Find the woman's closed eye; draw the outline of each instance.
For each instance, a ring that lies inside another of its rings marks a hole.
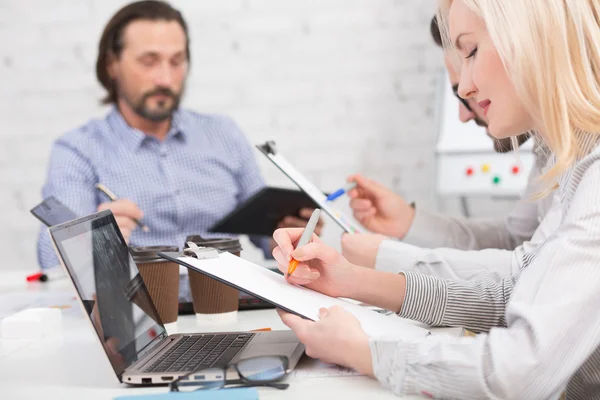
[[[466,59],[474,57],[477,52],[477,47],[476,47],[467,55]]]

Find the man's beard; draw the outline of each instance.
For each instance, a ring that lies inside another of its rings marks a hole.
[[[153,122],[162,122],[170,118],[174,112],[178,109],[183,93],[183,87],[180,93],[174,93],[171,89],[163,87],[157,87],[151,91],[144,93],[140,99],[135,103],[124,91],[119,90],[120,95],[138,116]],[[166,101],[161,101],[157,102],[158,108],[152,110],[147,104],[149,98],[155,95],[162,95],[171,98],[171,104],[169,107],[165,107]]]
[[[493,140],[494,151],[498,153],[505,153],[513,150],[510,138],[498,139],[492,136],[487,129],[488,124],[476,115],[474,121],[478,126],[486,129],[486,133],[489,138]]]
[[[495,138],[488,133],[488,135],[494,142],[494,150],[499,153],[506,153],[514,150],[512,141],[510,137],[499,139]],[[520,147],[523,143],[527,141],[531,135],[528,133],[517,135],[516,139],[517,143],[517,147]]]
[[[498,139],[492,136],[487,129],[488,124],[476,115],[474,120],[477,125],[481,127],[486,128],[486,133],[488,137],[493,140],[495,152],[500,153],[506,153],[514,150],[512,141],[510,137],[506,138]],[[519,146],[526,142],[530,136],[529,132],[518,136],[517,137],[517,145]]]

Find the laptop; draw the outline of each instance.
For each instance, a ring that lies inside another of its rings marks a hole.
[[[304,347],[291,331],[202,333],[168,335],[128,249],[127,245],[110,210],[106,210],[50,227],[49,232],[56,252],[62,264],[72,281],[81,303],[119,380],[129,385],[150,385],[165,384],[199,369],[225,366],[232,362],[251,357],[273,355],[287,356],[289,363],[289,369],[293,369],[304,352]]]

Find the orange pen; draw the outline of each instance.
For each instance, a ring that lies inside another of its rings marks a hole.
[[[300,238],[296,247],[299,248],[308,244],[313,234],[319,220],[321,210],[317,208],[313,212]],[[291,276],[296,269],[299,263],[300,262],[292,257],[289,263],[288,268],[288,275]]]
[[[270,328],[261,328],[257,329],[251,330],[251,332],[265,332],[273,330]]]
[[[291,276],[296,269],[299,263],[299,261],[293,258],[290,261],[288,268],[288,275]]]

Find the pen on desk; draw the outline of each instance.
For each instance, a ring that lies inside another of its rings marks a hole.
[[[96,188],[102,192],[108,197],[109,197],[111,201],[117,201],[118,197],[109,189],[104,185],[102,183],[98,183],[97,185],[96,183]],[[147,226],[140,221],[136,219],[134,219],[135,223],[145,232],[149,232],[150,230]]]
[[[308,244],[316,227],[320,217],[321,210],[317,208],[313,212],[297,244],[296,248],[299,248]],[[299,261],[293,258],[290,261],[288,268],[288,275],[292,275],[299,263]]]
[[[356,182],[352,182],[341,188],[339,189],[329,195],[326,199],[326,201],[332,201],[336,199],[349,191],[353,189],[357,186]]]

